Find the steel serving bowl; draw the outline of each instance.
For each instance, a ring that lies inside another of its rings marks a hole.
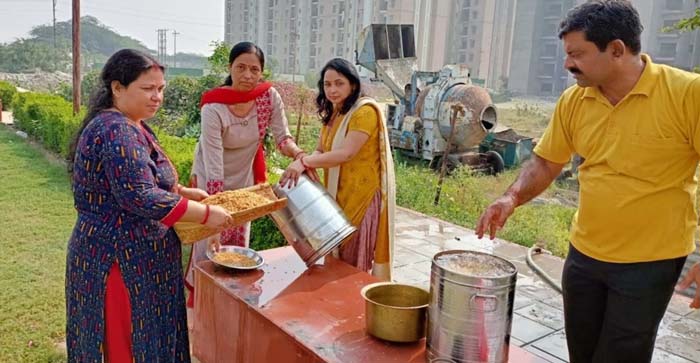
[[[214,259],[216,252],[210,249],[207,249],[206,255],[211,261],[220,266],[233,269],[242,270],[252,270],[256,269],[260,267],[264,264],[264,260],[262,256],[258,253],[252,249],[243,247],[235,246],[221,246],[218,252],[233,252],[241,254],[246,256],[252,259],[257,263],[253,266],[241,266],[232,264],[224,263],[219,262]]]

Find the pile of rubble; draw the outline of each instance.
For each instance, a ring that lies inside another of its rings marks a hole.
[[[0,73],[0,80],[9,82],[17,86],[31,91],[44,92],[52,92],[58,89],[59,85],[62,83],[66,83],[70,84],[72,81],[72,75],[64,72],[46,72],[38,71],[33,73]]]

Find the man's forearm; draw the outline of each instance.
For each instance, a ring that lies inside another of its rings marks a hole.
[[[516,206],[522,205],[533,199],[544,191],[560,173],[564,165],[551,162],[533,154],[531,159],[524,165],[517,179],[506,191],[505,195],[513,197],[516,202]]]

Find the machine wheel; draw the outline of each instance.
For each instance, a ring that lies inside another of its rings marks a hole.
[[[505,165],[504,161],[500,154],[495,151],[491,150],[485,153],[486,160],[491,170],[491,175],[495,175],[499,174],[504,171]]]
[[[442,155],[436,156],[430,161],[429,167],[433,170],[439,173],[441,169],[442,165]],[[447,157],[447,174],[450,175],[457,167],[459,163],[456,158],[451,157]]]

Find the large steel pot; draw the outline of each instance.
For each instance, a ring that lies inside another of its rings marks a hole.
[[[429,292],[417,287],[387,282],[380,282],[365,286],[360,293],[365,300],[365,307],[366,329],[369,334],[381,339],[394,342],[415,342],[426,336],[426,314],[429,298]]]
[[[303,174],[294,187],[283,187],[277,184],[272,188],[279,198],[287,198],[287,206],[272,213],[272,218],[288,242],[305,262],[307,266],[311,266],[319,259],[329,253],[357,229],[351,224],[337,203],[322,186],[312,181]]]
[[[427,357],[429,362],[453,363],[470,362],[507,362],[510,337],[517,270],[515,266],[507,260],[488,254],[474,251],[452,250],[436,254],[432,260],[430,290],[431,297],[428,315]]]

